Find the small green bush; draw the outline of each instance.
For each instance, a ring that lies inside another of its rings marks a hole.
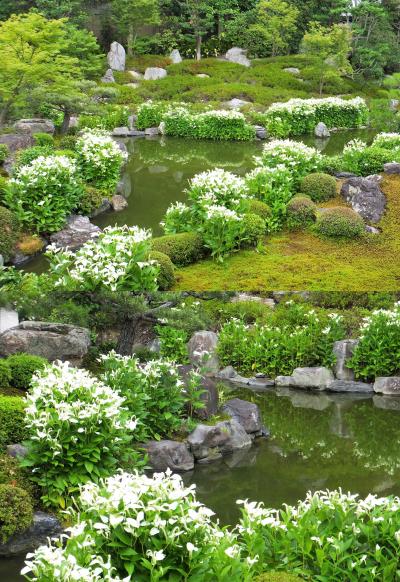
[[[253,246],[257,246],[262,238],[266,231],[266,223],[264,219],[257,215],[252,213],[248,213],[243,216],[242,220],[244,231],[244,240],[246,245]]]
[[[272,215],[272,211],[270,207],[265,203],[259,200],[252,199],[249,201],[249,205],[248,209],[249,213],[256,215],[264,219],[265,220],[269,219]]]
[[[11,372],[10,367],[8,361],[4,360],[0,360],[0,386],[1,388],[5,388],[9,386],[10,385],[11,377]]]
[[[158,286],[160,290],[167,290],[171,288],[175,283],[174,266],[169,256],[161,252],[157,251],[152,251],[149,255],[149,259],[157,262],[160,267],[160,271],[157,280]]]
[[[78,137],[75,135],[65,135],[60,141],[60,148],[66,150],[74,151],[76,146],[76,144]]]
[[[11,375],[11,380],[10,382],[13,387],[23,390],[27,390],[29,388],[32,377],[35,373],[43,369],[46,365],[48,363],[46,359],[39,356],[23,353],[19,353],[8,357],[6,361],[10,369]]]
[[[157,238],[151,240],[152,251],[157,251],[167,255],[175,265],[180,267],[188,265],[197,261],[204,256],[204,249],[202,237],[196,233],[178,233],[180,234],[168,235]]]
[[[36,485],[30,481],[28,471],[20,466],[20,459],[9,455],[8,453],[0,454],[0,485],[12,485],[20,488],[28,492],[34,500],[39,496],[39,494]]]
[[[324,173],[312,173],[302,179],[300,186],[300,191],[304,194],[310,197],[313,202],[323,202],[335,197],[337,190],[337,185],[334,177]]]
[[[123,127],[128,125],[129,111],[127,107],[116,105],[111,106],[107,106],[97,114],[93,115],[80,115],[79,120],[79,128],[112,130],[117,127]]]
[[[294,229],[305,228],[316,221],[317,208],[314,202],[307,196],[297,195],[287,204],[287,223],[288,227]]]
[[[8,147],[6,144],[0,144],[0,165],[2,165],[8,156],[9,152]]]
[[[53,136],[49,134],[45,133],[37,133],[33,135],[33,136],[35,140],[35,145],[40,146],[49,147],[53,148],[55,144]]]
[[[323,236],[338,238],[355,238],[361,236],[365,230],[365,226],[363,220],[356,212],[349,208],[341,207],[337,207],[333,208],[330,208],[320,214],[317,219],[316,226],[316,231]]]
[[[13,535],[26,529],[33,523],[33,506],[29,493],[18,487],[11,485],[0,485],[0,540],[3,544]]]
[[[7,188],[8,183],[8,179],[4,176],[1,176],[0,174],[0,201],[1,201],[5,192]]]
[[[14,213],[0,205],[0,254],[7,258],[11,255],[13,249],[18,239],[20,233],[18,220]]]
[[[21,151],[18,153],[16,161],[16,168],[31,164],[30,163],[34,160],[42,156],[47,157],[53,153],[53,148],[48,146],[42,146],[36,145]]]
[[[26,439],[27,435],[24,422],[24,413],[25,405],[23,400],[19,397],[4,396],[0,395],[0,450],[9,444],[19,443]]]
[[[100,207],[104,199],[107,198],[106,194],[101,190],[97,188],[90,186],[86,185],[82,196],[80,200],[78,211],[84,215],[89,215],[93,212]]]

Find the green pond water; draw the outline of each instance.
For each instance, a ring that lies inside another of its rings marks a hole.
[[[254,156],[260,155],[264,142],[219,142],[163,138],[134,138],[123,140],[127,147],[130,155],[123,176],[125,194],[128,198],[128,208],[121,212],[107,212],[93,219],[94,223],[103,228],[110,225],[135,225],[152,229],[153,235],[158,236],[162,234],[160,222],[170,204],[177,201],[185,202],[187,198],[185,192],[189,181],[195,174],[218,167],[242,176],[255,167]],[[328,155],[340,153],[348,142],[355,137],[370,142],[376,132],[369,130],[351,130],[334,133],[329,140],[319,140],[311,136],[303,136],[297,139],[317,148]],[[47,268],[47,261],[41,255],[24,267],[27,271],[42,272]]]
[[[264,502],[266,506],[278,508],[283,503],[295,503],[309,491],[338,488],[365,496],[371,492],[381,496],[400,493],[400,399],[391,397],[329,394],[282,389],[278,392],[270,391],[257,393],[247,390],[227,392],[228,397],[238,396],[256,402],[261,409],[264,423],[270,430],[271,436],[267,439],[257,439],[251,448],[225,457],[222,461],[206,465],[198,465],[193,472],[184,474],[183,478],[187,484],[196,483],[199,499],[213,509],[223,524],[235,524],[239,514],[235,501],[239,499],[249,499]],[[15,582],[22,579],[18,574],[24,558],[10,560],[0,560],[0,581]]]

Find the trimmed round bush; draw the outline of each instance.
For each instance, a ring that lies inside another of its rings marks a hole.
[[[32,499],[35,499],[39,497],[39,492],[37,486],[33,483],[31,481],[29,477],[29,470],[20,466],[21,457],[11,457],[8,453],[0,454],[0,485],[13,485],[14,487],[18,487],[29,493]]]
[[[167,255],[176,266],[185,266],[195,262],[202,258],[204,255],[203,239],[199,234],[190,232],[191,233],[182,233],[164,236],[152,239],[151,244],[152,250],[160,252]]]
[[[298,228],[305,228],[316,221],[317,207],[310,197],[303,195],[297,195],[287,204],[287,224],[289,228],[297,229]]]
[[[323,202],[335,197],[337,190],[337,186],[336,179],[331,175],[323,173],[312,173],[303,178],[300,184],[300,191],[304,194],[308,195],[314,202]]]
[[[102,190],[91,186],[86,185],[82,196],[79,203],[79,210],[82,214],[87,215],[91,214],[95,210],[99,208],[102,204],[103,200],[107,197]]]
[[[11,377],[11,371],[7,360],[0,360],[0,388],[4,388],[9,386],[10,385]]]
[[[17,218],[11,210],[0,206],[0,254],[6,257],[10,256],[19,236],[19,223]]]
[[[149,255],[149,260],[154,260],[158,263],[160,267],[160,271],[157,280],[158,285],[160,290],[167,290],[171,288],[175,283],[174,266],[169,256],[161,252],[157,251],[152,251]]]
[[[24,353],[20,353],[8,357],[7,361],[11,374],[11,385],[18,389],[25,390],[29,388],[32,377],[35,373],[43,369],[49,363],[46,359],[39,356]]]
[[[355,238],[361,236],[365,230],[365,226],[363,220],[356,212],[349,208],[341,207],[334,207],[326,210],[318,216],[316,224],[316,229],[319,234],[330,237],[341,238]]]
[[[248,213],[243,216],[243,222],[245,242],[248,245],[252,246],[256,246],[265,233],[266,229],[266,224],[264,219],[257,215],[252,213]]]
[[[5,543],[11,536],[28,528],[33,523],[33,506],[29,493],[18,487],[4,484],[0,486],[0,542]]]
[[[0,395],[0,450],[9,444],[19,443],[26,439],[27,435],[27,431],[25,427],[25,404],[22,398],[12,396],[4,396]]]
[[[253,199],[252,198],[249,202],[249,213],[254,214],[266,220],[270,218],[272,214],[271,208],[265,203],[259,200]]]
[[[35,145],[39,146],[43,146],[53,148],[55,144],[53,136],[49,134],[45,133],[37,133],[33,135],[33,136],[35,140]]]
[[[60,141],[60,148],[72,151],[76,150],[75,149],[78,137],[75,135],[65,135]]]

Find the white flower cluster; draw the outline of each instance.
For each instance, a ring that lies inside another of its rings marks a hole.
[[[378,323],[387,327],[393,327],[400,330],[400,302],[396,302],[393,309],[382,309],[374,310],[368,317],[364,318],[360,327],[361,332],[360,339],[362,339],[370,329]]]
[[[315,148],[307,146],[302,142],[300,142],[287,139],[285,140],[271,140],[264,145],[263,154],[273,158],[278,158],[281,163],[287,161],[289,165],[293,163],[293,159],[300,158],[307,160],[317,160],[321,157],[319,153]]]
[[[197,115],[197,118],[201,120],[207,120],[213,118],[213,119],[228,120],[239,120],[245,122],[245,116],[241,112],[233,110],[209,110],[211,111],[204,112]]]
[[[361,152],[367,148],[367,144],[361,140],[356,138],[347,143],[343,150],[343,155],[356,153]]]
[[[40,156],[27,165],[21,167],[16,170],[15,178],[10,180],[10,184],[14,184],[21,187],[34,187],[39,186],[44,189],[51,188],[51,186],[61,187],[66,179],[70,183],[78,184],[78,170],[75,162],[66,156]]]
[[[372,145],[375,146],[387,148],[400,148],[400,133],[388,133],[382,132],[377,135],[374,139]]]
[[[128,155],[127,152],[123,152],[107,131],[96,129],[98,130],[86,130],[77,141],[76,147],[77,151],[82,157],[86,164],[91,164],[92,166],[101,168],[106,160],[122,160],[127,159]]]
[[[222,206],[236,210],[240,203],[247,198],[248,194],[246,183],[244,179],[230,172],[219,168],[201,173],[193,177],[189,184],[188,194],[195,204],[207,207],[211,205]]]
[[[154,265],[154,261],[144,259],[145,252],[138,253],[138,247],[151,239],[151,232],[136,226],[131,227],[125,226],[121,227],[106,227],[97,239],[86,243],[75,253],[61,250],[54,245],[47,248],[48,256],[58,258],[58,265],[53,269],[57,272],[64,269],[65,265],[71,265],[68,269],[68,276],[72,282],[83,288],[89,280],[94,284],[103,285],[114,291],[118,289],[120,284],[135,265],[142,271]],[[58,286],[65,286],[65,281],[62,276],[57,283]]]
[[[206,207],[206,216],[208,220],[219,219],[227,222],[234,221],[240,221],[242,218],[233,210],[228,209],[224,206],[216,205],[211,205]]]
[[[118,393],[94,378],[87,371],[70,367],[68,362],[64,363],[59,362],[48,366],[44,370],[33,377],[30,391],[26,398],[25,421],[30,433],[30,439],[41,443],[46,442],[46,447],[56,456],[62,453],[63,447],[60,441],[61,426],[69,427],[68,432],[73,427],[74,432],[80,435],[92,434],[94,430],[98,430],[103,423],[110,425],[117,431],[134,430],[136,425],[134,419],[123,421],[121,414],[124,410],[124,399]],[[79,437],[72,435],[70,440],[77,442]]]
[[[326,98],[321,98],[301,99],[297,98],[291,99],[287,102],[280,102],[272,104],[267,111],[267,113],[282,113],[287,112],[291,114],[313,115],[322,109],[326,111],[330,109],[333,110],[356,111],[367,110],[367,106],[365,101],[363,98],[359,97],[347,100],[337,97],[330,97]]]

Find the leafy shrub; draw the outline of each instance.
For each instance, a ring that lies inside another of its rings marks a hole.
[[[337,184],[335,178],[327,174],[321,173],[313,173],[303,178],[300,184],[300,191],[304,194],[310,197],[313,202],[323,202],[335,197],[337,192]]]
[[[136,126],[139,130],[143,130],[150,127],[158,127],[162,121],[165,114],[173,105],[165,102],[155,102],[149,101],[140,105],[137,111],[137,117]]]
[[[369,147],[362,141],[355,139],[348,143],[345,147],[342,154],[342,164],[341,169],[359,175],[366,176],[382,172],[384,164],[391,161],[400,161],[400,151],[395,149],[391,150],[375,145]]]
[[[140,292],[156,290],[159,267],[148,260],[150,249],[150,232],[138,227],[106,227],[96,240],[88,241],[75,253],[67,250],[63,251],[53,245],[48,247],[47,254],[50,260],[50,267],[56,277],[58,287],[62,285],[65,289],[94,291],[102,288],[114,291],[135,291]]]
[[[239,526],[245,546],[252,549],[249,556],[253,558],[256,548],[260,564],[268,564],[271,568],[293,570],[307,579],[336,580],[345,580],[351,582],[395,579],[399,565],[398,542],[400,523],[400,498],[378,498],[374,495],[370,495],[365,499],[339,491],[329,491],[309,492],[304,500],[294,507],[287,505],[281,510],[264,509],[263,504],[243,502],[242,517]]]
[[[16,215],[8,209],[0,206],[0,254],[7,258],[10,256],[15,246],[19,236],[19,222]]]
[[[254,579],[254,582],[301,582],[302,579],[293,574],[288,573],[284,572],[268,572],[261,575]]]
[[[28,528],[33,523],[33,508],[31,499],[29,493],[18,487],[8,484],[0,484],[0,541],[3,543],[7,542],[10,537],[19,532],[21,532]]]
[[[385,149],[391,150],[400,148],[400,133],[381,133],[376,135],[373,141],[372,145]]]
[[[66,135],[61,138],[60,143],[60,148],[72,151],[76,150],[75,149],[78,138],[76,135]]]
[[[78,164],[81,172],[85,180],[93,186],[107,192],[114,192],[119,179],[122,166],[127,157],[126,153],[122,152],[118,145],[106,132],[99,130],[87,131],[77,140],[76,149],[78,156]]]
[[[8,181],[9,181],[7,177],[0,175],[0,202],[2,202],[3,198],[8,186]]]
[[[314,202],[307,196],[297,195],[287,204],[287,224],[289,228],[297,229],[305,228],[315,222],[317,213],[317,208]]]
[[[28,165],[18,168],[14,178],[9,181],[10,186],[5,196],[5,202],[9,209],[14,211],[21,224],[38,232],[52,233],[59,230],[64,226],[66,218],[78,204],[82,193],[82,187],[76,164],[71,160],[63,156],[38,157]]]
[[[334,357],[332,352],[333,342],[342,338],[344,333],[341,317],[334,314],[330,316],[318,316],[314,311],[301,308],[300,315],[306,323],[299,325],[296,320],[292,325],[285,323],[275,326],[256,323],[253,327],[249,328],[241,321],[233,320],[225,324],[222,328],[219,337],[218,350],[222,366],[231,365],[241,373],[253,375],[257,372],[261,372],[270,377],[274,377],[278,375],[290,375],[296,367],[313,366],[325,366],[330,367],[334,362]]]
[[[185,233],[174,234],[152,239],[151,244],[152,250],[162,253],[170,257],[173,264],[180,267],[188,265],[201,259],[204,255],[204,243],[202,237],[198,233],[190,232],[183,232]]]
[[[329,208],[320,213],[317,218],[316,227],[316,231],[323,236],[338,238],[356,238],[362,235],[366,229],[362,218],[352,209],[344,207],[338,207],[336,208]]]
[[[187,343],[189,339],[188,334],[186,331],[167,326],[162,326],[160,325],[155,328],[160,342],[160,353],[163,358],[176,362],[182,365],[183,364],[189,363]]]
[[[107,196],[101,189],[91,186],[86,185],[80,200],[78,210],[84,215],[89,215],[97,209],[102,205],[103,201]]]
[[[394,376],[399,375],[400,369],[399,359],[397,355],[400,349],[400,304],[396,303],[393,309],[380,309],[376,310],[369,316],[364,319],[362,327],[360,341],[355,350],[353,356],[349,362],[349,367],[353,368],[355,373],[356,377],[365,379],[372,380],[376,377]]]
[[[185,109],[181,107],[170,111],[163,116],[164,129],[163,133],[168,136],[198,139],[227,140],[237,140],[246,141],[255,139],[255,128],[247,123],[244,115],[237,111],[226,111],[222,110],[208,111],[196,114],[190,113]]]
[[[44,368],[48,363],[46,359],[38,356],[23,353],[19,353],[8,357],[7,362],[11,372],[11,385],[18,389],[25,390],[29,388],[33,375]]]
[[[204,241],[204,246],[210,250],[211,256],[221,263],[226,255],[228,255],[238,248],[246,240],[243,217],[239,215],[236,211],[228,209],[224,206],[214,205],[204,207],[205,214],[202,222],[197,225]]]
[[[158,264],[160,269],[157,280],[158,286],[160,290],[166,290],[170,289],[174,285],[176,281],[174,271],[174,266],[169,256],[163,253],[156,251],[151,251],[149,254],[149,260],[154,261]]]
[[[21,461],[22,465],[32,469],[32,480],[40,485],[44,492],[42,499],[46,505],[66,505],[66,497],[76,492],[80,484],[98,479],[112,473],[116,466],[123,447],[131,441],[130,431],[135,430],[136,424],[127,412],[124,398],[117,392],[106,386],[85,371],[71,368],[68,363],[56,363],[48,366],[33,379],[31,390],[26,399],[25,423],[29,433],[29,438],[26,442],[28,449],[27,456]]]
[[[0,144],[0,165],[2,165],[5,161],[7,158],[9,154],[8,146],[5,144]]]
[[[7,360],[0,359],[0,386],[1,388],[5,388],[9,386],[10,385],[11,377],[11,372],[9,364]]]
[[[23,400],[19,397],[4,396],[0,395],[0,450],[9,444],[20,443],[26,438],[27,432],[24,425],[25,405]]]
[[[269,205],[259,200],[250,199],[248,205],[248,211],[253,214],[254,214],[262,218],[266,221],[271,218],[272,211]]]
[[[94,114],[81,114],[79,117],[79,128],[86,130],[90,129],[95,130],[97,129],[110,131],[117,127],[125,127],[129,125],[128,119],[129,117],[129,109],[126,107],[116,105],[112,106],[109,106],[103,109],[98,115]]]
[[[25,149],[18,152],[15,165],[17,169],[31,164],[35,160],[39,158],[51,156],[54,152],[53,153],[53,148],[48,146],[37,145]]]
[[[302,178],[311,173],[317,171],[322,163],[323,158],[319,152],[314,148],[309,147],[302,143],[289,140],[272,140],[264,145],[262,156],[256,160],[260,166],[265,166],[271,168],[275,168],[283,165],[291,172],[293,180],[295,184],[299,183]]]
[[[266,223],[264,219],[257,215],[252,213],[246,213],[243,217],[243,228],[244,232],[243,234],[244,244],[251,246],[257,246],[265,234],[266,228]]]
[[[5,485],[10,485],[21,488],[29,493],[32,499],[36,499],[38,492],[34,484],[30,481],[28,472],[20,466],[20,461],[19,457],[13,457],[7,453],[0,454],[0,484]]]
[[[45,133],[37,133],[33,135],[35,142],[36,146],[42,146],[52,148],[54,148],[55,142],[54,143],[54,138],[52,135]]]
[[[33,581],[54,580],[57,576],[57,572],[62,571],[65,579],[88,580],[128,580],[162,580],[166,574],[169,578],[179,580],[188,576],[194,580],[231,580],[248,582],[252,579],[251,566],[243,557],[235,535],[210,520],[214,513],[196,500],[194,486],[186,487],[180,476],[160,473],[151,477],[123,472],[103,480],[97,485],[88,482],[82,490],[77,510],[71,512],[72,518],[77,525],[71,528],[69,538],[65,543],[54,541],[36,550],[23,572]]]

